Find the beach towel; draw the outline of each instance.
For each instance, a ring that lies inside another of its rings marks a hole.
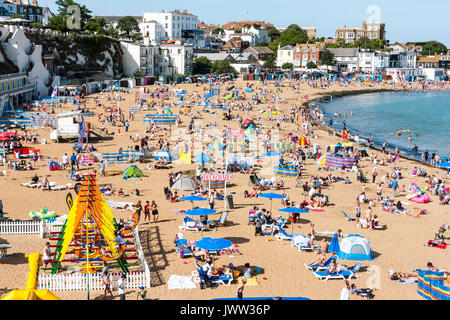
[[[416,278],[408,278],[403,280],[401,279],[397,281],[401,283],[407,285],[408,285],[417,283],[418,279]]]
[[[427,244],[428,247],[433,247],[442,249],[446,249],[447,245],[446,243],[442,243],[442,244],[432,240],[429,240]]]
[[[255,277],[250,278],[246,278],[247,282],[245,285],[245,286],[254,287],[252,286],[257,286],[258,284],[257,277],[253,276]],[[238,282],[241,283],[243,278],[242,276],[238,278]]]
[[[194,289],[196,288],[195,284],[192,280],[192,276],[185,276],[171,275],[168,282],[168,289]]]

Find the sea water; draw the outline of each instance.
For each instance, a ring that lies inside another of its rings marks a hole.
[[[327,126],[331,118],[333,122],[333,127],[340,130],[343,128],[343,121],[346,120],[346,125],[353,136],[357,134],[362,138],[369,138],[379,147],[387,141],[387,150],[393,152],[397,146],[401,155],[411,158],[420,159],[423,151],[428,150],[430,157],[433,151],[441,157],[450,157],[450,91],[427,91],[425,92],[389,92],[362,94],[337,98],[333,98],[331,102],[319,105],[325,114]],[[418,153],[411,152],[415,143],[418,147]],[[341,117],[335,117],[335,113],[341,113]],[[403,131],[400,136],[396,132]],[[407,139],[410,135],[411,140]]]

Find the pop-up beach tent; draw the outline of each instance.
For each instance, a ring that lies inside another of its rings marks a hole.
[[[142,171],[135,165],[132,165],[125,170],[122,177],[123,180],[126,180],[134,178],[142,178],[144,175]]]
[[[359,235],[351,234],[353,235],[349,235],[342,240],[340,244],[340,250],[337,254],[339,259],[350,260],[374,260],[374,256],[371,250],[369,240]]]
[[[55,161],[51,161],[48,166],[48,170],[52,171],[56,171],[61,170],[61,169],[60,165],[56,162]]]

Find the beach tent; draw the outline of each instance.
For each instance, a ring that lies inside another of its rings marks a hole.
[[[369,240],[359,235],[351,234],[353,235],[349,235],[342,240],[340,244],[340,250],[337,254],[338,258],[346,260],[373,260],[374,256],[371,250]]]
[[[307,139],[305,138],[307,137],[302,136],[299,140],[299,145],[302,146],[307,146],[309,144]]]
[[[202,153],[196,156],[195,161],[197,163],[203,163],[201,164],[208,163],[212,163],[213,161],[210,156],[203,152]]]
[[[317,161],[316,164],[320,166],[324,166],[326,163],[326,155],[322,155]]]
[[[126,180],[134,178],[142,178],[144,175],[142,171],[135,165],[132,165],[125,170],[122,177],[123,180]]]
[[[172,187],[173,189],[183,191],[192,191],[196,190],[199,186],[199,185],[196,181],[191,178],[187,176],[182,176],[176,181]]]
[[[163,159],[163,158],[167,159],[168,162],[170,162],[172,161],[172,157],[169,151],[167,150],[160,150],[156,156],[155,155],[155,160],[157,161]]]
[[[60,165],[56,162],[55,161],[51,161],[48,166],[48,170],[52,171],[56,171],[61,170],[61,169]]]

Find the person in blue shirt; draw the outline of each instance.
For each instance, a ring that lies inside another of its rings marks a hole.
[[[71,167],[72,165],[72,170],[74,170],[75,165],[77,168],[77,170],[79,170],[79,166],[78,164],[77,157],[74,152],[73,154],[72,152],[71,158],[70,156]]]
[[[398,187],[398,183],[397,179],[393,180],[392,182],[393,196],[396,197],[397,197],[398,193],[397,192]]]

